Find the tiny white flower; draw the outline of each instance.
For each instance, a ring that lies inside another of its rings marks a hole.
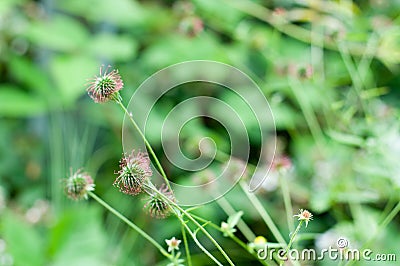
[[[178,250],[179,250],[179,245],[181,242],[181,240],[179,240],[174,237],[173,237],[169,240],[165,240],[168,246],[168,252],[170,252],[175,249]]]
[[[300,213],[296,215],[294,215],[294,217],[298,217],[298,221],[299,220],[305,221],[306,225],[306,227],[308,226],[308,222],[313,219],[313,217],[312,213],[311,213],[307,210],[300,209]]]
[[[228,231],[230,228],[229,224],[225,222],[222,222],[221,225],[221,230],[226,231]]]

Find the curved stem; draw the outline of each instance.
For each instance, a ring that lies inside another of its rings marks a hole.
[[[232,234],[228,235],[228,236],[250,254],[254,257],[262,264],[267,266],[269,265],[266,261],[259,259],[257,255],[253,252],[250,252],[249,248],[248,247],[244,242],[234,235]],[[208,226],[209,225],[220,232],[223,233],[223,230],[217,225],[198,216],[192,214],[193,217],[202,222],[208,222]]]
[[[256,237],[252,230],[250,228],[244,221],[241,217],[237,225],[238,228],[243,234],[249,242],[253,241]],[[216,201],[217,203],[224,211],[228,216],[232,215],[236,212],[228,200],[223,197],[221,197]]]
[[[249,192],[244,182],[243,181],[239,181],[239,183],[242,189],[246,195],[260,215],[268,227],[271,231],[276,240],[280,243],[286,245],[286,242],[279,230],[268,213],[263,207],[261,203],[257,197],[252,193]]]
[[[142,138],[145,143],[146,147],[148,148],[149,152],[152,156],[155,162],[169,189],[172,190],[168,179],[163,168],[150,144],[147,140],[144,134],[139,127],[131,115],[123,104],[121,100],[122,99],[117,98],[116,100],[115,98],[116,103],[123,109],[125,113],[129,118],[132,124],[138,132]]]
[[[259,19],[269,24],[276,29],[281,32],[293,38],[305,43],[312,43],[312,35],[310,31],[304,28],[291,23],[283,19],[275,20],[272,14],[271,10],[261,5],[251,1],[225,1],[225,2],[233,7],[238,10],[244,13]],[[359,56],[363,56],[369,52],[364,45],[357,43],[346,43],[349,48],[349,52],[353,55]],[[322,48],[326,48],[331,50],[338,51],[338,46],[335,40],[328,37],[322,35],[318,37],[320,39],[324,41],[319,43],[321,43]],[[369,56],[377,57],[373,54]],[[320,45],[317,42],[316,45]]]
[[[225,252],[210,234],[205,230],[203,226],[198,223],[190,214],[183,209],[175,202],[161,192],[150,182],[145,186],[154,193],[158,194],[168,205],[174,212],[176,216],[180,221],[182,225],[186,228],[193,239],[199,248],[208,256],[213,260],[218,263],[219,263],[211,253],[209,253],[197,239],[195,235],[191,231],[184,220],[180,217],[182,213],[186,215],[211,241],[217,248],[230,264],[230,265],[234,266],[233,262],[230,259]],[[150,195],[152,193],[146,190],[144,190]],[[221,263],[217,265],[222,265]]]
[[[397,203],[397,204],[392,210],[386,217],[379,225],[377,229],[372,235],[366,243],[361,246],[360,250],[363,250],[367,248],[371,245],[374,240],[380,233],[396,216],[400,211],[400,202]],[[355,262],[354,260],[350,260],[346,265],[347,266],[353,265]]]
[[[187,225],[186,223],[177,212],[176,215],[180,221],[181,223],[188,232],[189,234],[195,242],[198,247],[210,258],[219,266],[224,266],[199,242],[196,236]]]
[[[179,208],[177,209],[186,215],[189,219],[190,220],[204,233],[217,248],[228,262],[230,265],[234,266],[234,264],[227,254],[226,253],[214,238],[205,230],[203,226],[198,223],[192,216],[183,209],[180,207],[175,203],[175,206],[173,207]]]
[[[149,235],[132,222],[100,198],[97,195],[90,191],[88,191],[88,195],[92,197],[95,200],[125,223],[130,227],[137,232],[146,239],[158,249],[166,258],[170,259],[170,254],[156,241]]]
[[[207,232],[202,225],[198,223],[198,221],[194,219],[191,215],[178,205],[178,204],[167,197],[159,191],[155,189],[155,192],[159,194],[170,206],[172,206],[178,210],[182,213],[199,228],[199,230],[203,232],[206,236],[214,245],[221,253],[228,262],[230,265],[234,266],[234,264],[227,254],[226,253],[214,238]],[[182,220],[179,213],[176,213],[177,217],[182,221]],[[187,227],[186,223],[185,225],[184,223],[185,227]]]

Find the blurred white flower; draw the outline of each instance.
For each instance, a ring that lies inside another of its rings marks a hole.
[[[36,200],[34,204],[31,208],[27,210],[25,214],[25,219],[26,217],[27,221],[33,224],[37,223],[42,220],[44,216],[48,213],[50,207],[48,201],[38,199],[40,200]]]

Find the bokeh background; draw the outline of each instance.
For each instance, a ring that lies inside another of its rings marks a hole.
[[[275,118],[278,140],[277,154],[290,157],[292,166],[283,177],[273,173],[257,194],[285,237],[290,237],[278,178],[287,178],[294,214],[301,208],[308,208],[315,218],[303,232],[298,246],[321,248],[334,244],[338,236],[345,236],[353,247],[360,247],[375,235],[369,246],[375,253],[395,253],[399,261],[400,217],[394,216],[390,224],[380,226],[400,199],[400,132],[399,123],[400,2],[395,0],[338,1],[307,0],[261,1],[196,0],[192,1],[76,0],[0,0],[0,265],[145,265],[166,264],[155,248],[94,202],[71,202],[64,197],[59,181],[71,171],[83,167],[95,177],[96,193],[131,219],[165,246],[164,240],[173,236],[180,238],[180,227],[176,219],[155,220],[142,211],[144,200],[121,195],[112,185],[122,151],[121,138],[123,113],[114,103],[96,104],[86,95],[85,84],[98,71],[101,64],[117,67],[126,84],[121,96],[127,101],[138,86],[154,72],[172,64],[195,59],[209,59],[233,65],[252,77],[268,99]],[[182,136],[189,156],[196,154],[190,146],[191,136],[211,136],[222,150],[229,147],[226,133],[220,125],[206,119],[190,123]],[[239,190],[235,189],[225,196],[236,210],[245,210],[244,219],[255,233],[275,241],[258,214]],[[211,95],[231,103],[230,95],[200,88],[190,91],[182,89],[168,95],[158,104],[160,122],[172,106],[193,95]],[[211,231],[238,265],[257,263],[236,244],[215,231]],[[150,132],[148,137],[168,172],[177,182],[187,174],[175,169],[163,156],[158,133]],[[228,216],[217,203],[212,203],[197,212],[218,224]],[[193,244],[193,259],[196,265],[213,265]],[[325,260],[304,265],[338,265],[335,261]],[[255,155],[261,144],[256,138],[250,142]],[[397,265],[395,261],[381,265]],[[252,129],[250,117],[247,126]]]

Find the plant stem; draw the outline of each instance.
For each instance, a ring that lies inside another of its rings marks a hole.
[[[214,238],[205,230],[203,226],[198,223],[191,215],[178,205],[178,204],[167,197],[159,191],[155,189],[155,192],[159,194],[169,205],[174,207],[175,212],[176,216],[180,219],[181,223],[184,223],[185,228],[188,228],[186,224],[182,219],[180,216],[180,213],[176,212],[175,208],[181,212],[199,228],[199,230],[203,232],[217,248],[228,262],[230,265],[234,266],[234,264],[226,253]]]
[[[131,115],[123,104],[120,98],[116,99],[115,98],[116,103],[123,109],[125,113],[129,118],[131,122],[142,138],[146,145],[155,162],[169,189],[172,190],[168,179],[163,168],[150,144],[147,140],[144,134],[139,127]]]
[[[184,225],[181,224],[181,227],[182,235],[184,243],[186,255],[188,266],[192,266],[191,256],[188,244],[188,242],[185,229]]]
[[[400,211],[400,202],[397,203],[397,204],[392,210],[380,224],[378,227],[378,229],[372,235],[368,241],[359,249],[362,250],[363,250],[370,246],[371,244],[374,240],[377,235],[391,222]],[[353,265],[355,262],[355,260],[351,260],[345,265],[348,266]]]
[[[195,242],[198,247],[210,258],[218,265],[221,266],[223,266],[206,248],[199,242],[196,236],[187,225],[186,223],[181,217],[179,213],[176,213],[177,218],[179,219],[181,223],[188,232],[189,234]]]
[[[268,227],[271,231],[273,235],[279,243],[287,245],[285,240],[279,231],[272,219],[268,213],[263,207],[261,203],[258,199],[254,194],[249,192],[244,182],[243,181],[239,181],[239,183],[242,189],[260,215]]]
[[[281,173],[279,173],[279,182],[280,184],[283,197],[287,221],[289,231],[293,231],[294,229],[292,214],[292,210],[293,210],[291,202],[290,194],[289,189],[289,185],[288,183],[285,175]]]
[[[231,234],[227,235],[245,250],[259,261],[264,265],[268,266],[269,265],[266,261],[262,260],[260,260],[254,252],[250,252],[250,251],[247,245],[237,237],[235,235]],[[192,216],[202,222],[208,222],[208,226],[209,225],[220,232],[223,233],[223,232],[219,226],[198,216],[192,214]]]
[[[177,204],[166,197],[164,198],[170,202],[170,204],[171,204],[186,216],[204,233],[217,248],[228,262],[230,265],[234,266],[234,264],[227,254],[226,253],[214,238],[205,230],[203,226],[198,223],[190,214],[183,209]]]
[[[249,242],[252,242],[255,238],[256,237],[252,230],[249,227],[243,220],[241,217],[237,225],[238,228],[243,234]],[[236,212],[229,202],[230,201],[226,200],[223,196],[216,201],[218,205],[222,208],[227,215],[232,215]]]
[[[197,226],[199,230],[203,232],[217,248],[228,262],[230,265],[234,266],[234,264],[226,253],[214,238],[205,230],[203,226],[198,223],[191,215],[182,208],[175,202],[161,192],[150,182],[145,186],[149,189],[160,196],[168,205],[174,212],[177,217],[180,221],[182,225],[186,228],[198,246],[211,258],[215,261],[216,260],[201,244],[197,239],[190,229],[183,220],[181,217],[182,213]],[[152,194],[146,190],[146,193]]]
[[[287,254],[293,243],[295,238],[299,231],[303,222],[303,220],[300,220],[300,221],[294,232],[291,236],[289,243],[286,248],[285,251],[285,256],[287,256]]]
[[[278,20],[274,19],[275,16],[273,15],[271,10],[261,5],[251,1],[246,1],[242,0],[240,1],[225,1],[227,4],[244,13],[252,16],[266,22],[272,26],[279,31],[293,38],[305,43],[310,44],[312,41],[312,35],[310,31],[304,28],[291,23],[283,18]],[[352,55],[361,56],[371,52],[362,44],[356,43],[347,43],[349,51]],[[336,41],[328,36],[320,35],[322,36],[317,37],[323,41],[315,44],[331,50],[338,51],[338,46]],[[372,56],[378,56],[374,54],[369,55]]]
[[[90,191],[88,191],[88,195],[92,197],[95,200],[125,223],[130,227],[137,232],[146,239],[158,249],[166,258],[170,259],[170,254],[155,240],[149,235],[132,222],[100,198],[97,195]]]
[[[363,89],[363,82],[361,77],[360,76],[358,71],[353,62],[350,54],[345,44],[339,43],[338,48],[343,61],[352,81],[353,86],[355,93],[356,93],[358,102],[360,105],[364,114],[367,115],[368,113],[368,107],[365,102],[362,98],[361,96]]]
[[[298,102],[300,108],[303,114],[307,124],[313,137],[317,144],[319,151],[323,151],[323,147],[325,147],[324,138],[321,127],[311,105],[306,102],[303,97],[304,95],[303,91],[306,91],[298,80],[291,78],[289,80],[289,84],[292,92]]]
[[[392,210],[382,222],[380,226],[379,227],[380,230],[387,226],[394,218],[400,211],[400,201]]]

